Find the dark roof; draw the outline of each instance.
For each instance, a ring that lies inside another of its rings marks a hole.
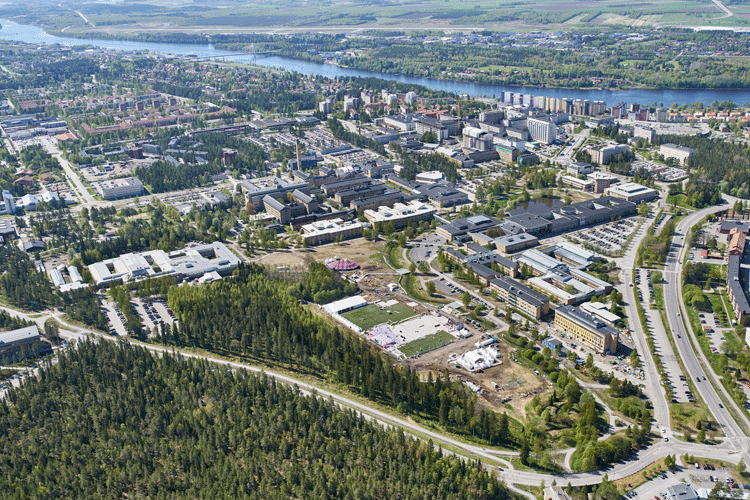
[[[501,288],[516,296],[528,303],[537,307],[541,307],[548,302],[547,297],[523,285],[514,279],[506,277],[499,277],[492,280],[489,282]]]
[[[731,255],[728,257],[727,278],[727,285],[731,290],[734,300],[741,315],[750,314],[750,306],[742,282],[740,259],[740,255]]]
[[[603,321],[583,311],[576,307],[568,305],[562,305],[556,309],[555,314],[565,316],[593,331],[599,332],[604,335],[609,334],[614,337],[618,336],[618,330],[614,327],[607,324]]]

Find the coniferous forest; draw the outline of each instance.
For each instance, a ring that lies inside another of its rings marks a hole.
[[[475,464],[445,455],[427,443],[406,437],[401,431],[382,428],[351,412],[321,398],[300,395],[299,390],[244,371],[233,372],[204,360],[186,360],[172,354],[156,355],[126,343],[85,341],[60,356],[58,364],[42,366],[38,380],[12,390],[0,405],[0,488],[5,499],[49,499],[56,498],[101,499],[142,498],[263,499],[287,498],[334,499],[432,499],[504,499],[510,496],[505,487]]]
[[[418,374],[407,367],[401,367],[363,338],[340,328],[301,304],[293,292],[296,288],[281,280],[274,280],[266,275],[266,269],[256,264],[240,265],[233,277],[202,287],[174,287],[169,290],[169,303],[177,316],[180,327],[165,327],[157,333],[156,340],[167,345],[198,347],[215,353],[278,364],[294,370],[328,378],[347,387],[367,398],[398,409],[400,413],[438,422],[447,429],[495,445],[516,447],[520,440],[511,429],[508,416],[477,406],[475,395],[460,381],[451,381],[447,373],[421,380]]]

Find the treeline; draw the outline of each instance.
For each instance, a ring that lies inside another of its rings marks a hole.
[[[645,236],[637,250],[635,265],[639,266],[655,264],[663,264],[666,260],[666,258],[675,228],[674,220],[672,218],[664,227],[658,236],[654,234],[656,227],[651,227],[648,234]]]
[[[133,174],[147,186],[151,194],[189,189],[211,183],[211,175],[219,173],[223,169],[215,164],[197,164],[191,163],[181,164],[176,166],[165,160],[158,160],[148,167],[137,166]]]
[[[309,269],[300,282],[290,286],[288,290],[292,296],[309,302],[314,302],[318,304],[325,304],[339,299],[346,296],[352,295],[358,292],[359,288],[356,284],[347,282],[336,272],[329,269],[325,264],[314,261],[310,263]]]
[[[175,85],[159,81],[154,81],[152,85],[153,90],[171,95],[187,98],[195,100],[199,100],[202,94],[202,89],[199,87],[191,87]]]
[[[517,446],[518,440],[509,427],[508,417],[476,406],[476,397],[459,381],[450,381],[446,373],[435,378],[430,374],[426,382],[408,367],[401,367],[364,339],[341,329],[303,306],[289,291],[289,283],[269,278],[261,266],[252,264],[240,266],[233,277],[202,287],[175,287],[169,290],[169,304],[177,316],[180,327],[164,327],[156,333],[159,341],[168,345],[199,347],[219,354],[236,356],[276,363],[301,371],[330,379],[345,385],[365,398],[396,408],[400,413],[439,422],[447,429],[494,445]]]
[[[451,182],[456,182],[459,178],[458,168],[459,164],[454,160],[446,156],[439,153],[421,154],[408,151],[401,148],[393,142],[389,147],[401,155],[402,168],[400,176],[407,180],[413,181],[419,172],[428,171],[438,171],[444,174],[447,180]]]
[[[5,245],[0,247],[0,292],[11,305],[36,311],[45,309],[55,304],[54,290],[45,273],[39,271],[32,260],[23,252],[14,245]]]
[[[79,288],[68,292],[59,294],[61,303],[65,311],[73,319],[92,327],[103,331],[107,331],[107,321],[102,312],[99,298],[93,290],[89,288]]]
[[[676,144],[694,149],[696,153],[688,162],[690,169],[697,170],[704,185],[719,187],[720,191],[737,197],[746,199],[750,198],[750,145],[742,142],[732,142],[700,136],[657,135],[654,140],[655,145],[670,143]],[[696,187],[698,183],[696,179]]]
[[[427,443],[406,437],[401,431],[378,426],[350,410],[343,410],[333,402],[300,394],[297,389],[276,383],[267,377],[218,367],[206,361],[186,360],[171,354],[152,354],[142,348],[102,341],[96,343],[86,340],[59,356],[59,363],[42,366],[38,380],[11,390],[0,406],[0,486],[6,499],[103,498],[145,498],[322,499],[345,498],[371,499],[392,498],[417,499],[505,499],[511,497],[505,487],[478,464],[447,455]]]

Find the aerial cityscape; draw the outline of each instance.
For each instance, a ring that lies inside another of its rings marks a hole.
[[[52,3],[0,4],[0,456],[0,490],[7,499],[83,498],[681,500],[750,498],[750,25],[750,4],[736,0],[546,2],[294,2],[275,0],[265,4],[134,1]]]

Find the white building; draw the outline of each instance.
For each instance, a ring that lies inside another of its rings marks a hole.
[[[427,172],[421,172],[416,175],[415,181],[421,183],[429,183],[433,184],[438,182],[444,179],[444,173],[437,171],[429,171]]]
[[[430,220],[438,210],[435,207],[429,204],[415,200],[407,204],[397,203],[391,208],[384,206],[380,206],[377,211],[370,209],[364,211],[364,215],[371,224],[386,224],[393,222],[395,229],[407,226],[411,221],[418,222],[424,220]]]
[[[660,146],[659,152],[665,159],[670,158],[674,158],[678,160],[681,165],[686,165],[689,159],[695,155],[696,151],[686,147],[668,143]]]
[[[126,281],[133,281],[164,276],[175,276],[178,280],[199,278],[205,274],[215,271],[222,275],[227,275],[239,266],[239,259],[222,243],[214,243],[192,247],[168,253],[161,250],[125,254],[118,257],[95,263],[88,266],[95,283],[99,287],[108,286],[111,282]]]
[[[639,184],[633,183],[625,183],[609,187],[604,191],[606,195],[615,197],[636,203],[643,201],[650,201],[657,197],[658,193],[655,189],[648,188]]]
[[[556,140],[557,134],[557,126],[547,119],[535,118],[527,118],[527,127],[531,138],[535,141],[541,142],[545,144],[552,144]]]
[[[456,365],[462,367],[471,372],[483,370],[503,363],[500,359],[501,355],[499,351],[495,348],[490,346],[482,347],[475,350],[466,352],[461,356],[457,358]]]
[[[361,236],[362,232],[362,224],[356,221],[349,221],[345,222],[339,218],[334,219],[318,221],[302,226],[304,240],[310,244],[328,243],[334,241],[338,238],[346,239]]]
[[[125,198],[137,196],[141,195],[143,192],[143,185],[139,179],[134,177],[128,177],[103,181],[95,184],[95,187],[98,193],[106,200]]]
[[[463,146],[467,148],[475,149],[479,151],[488,151],[493,149],[493,135],[486,131],[479,128],[467,127],[463,131]]]
[[[6,190],[2,190],[2,197],[0,205],[0,215],[9,215],[15,213],[15,208],[14,199],[11,193]]]

